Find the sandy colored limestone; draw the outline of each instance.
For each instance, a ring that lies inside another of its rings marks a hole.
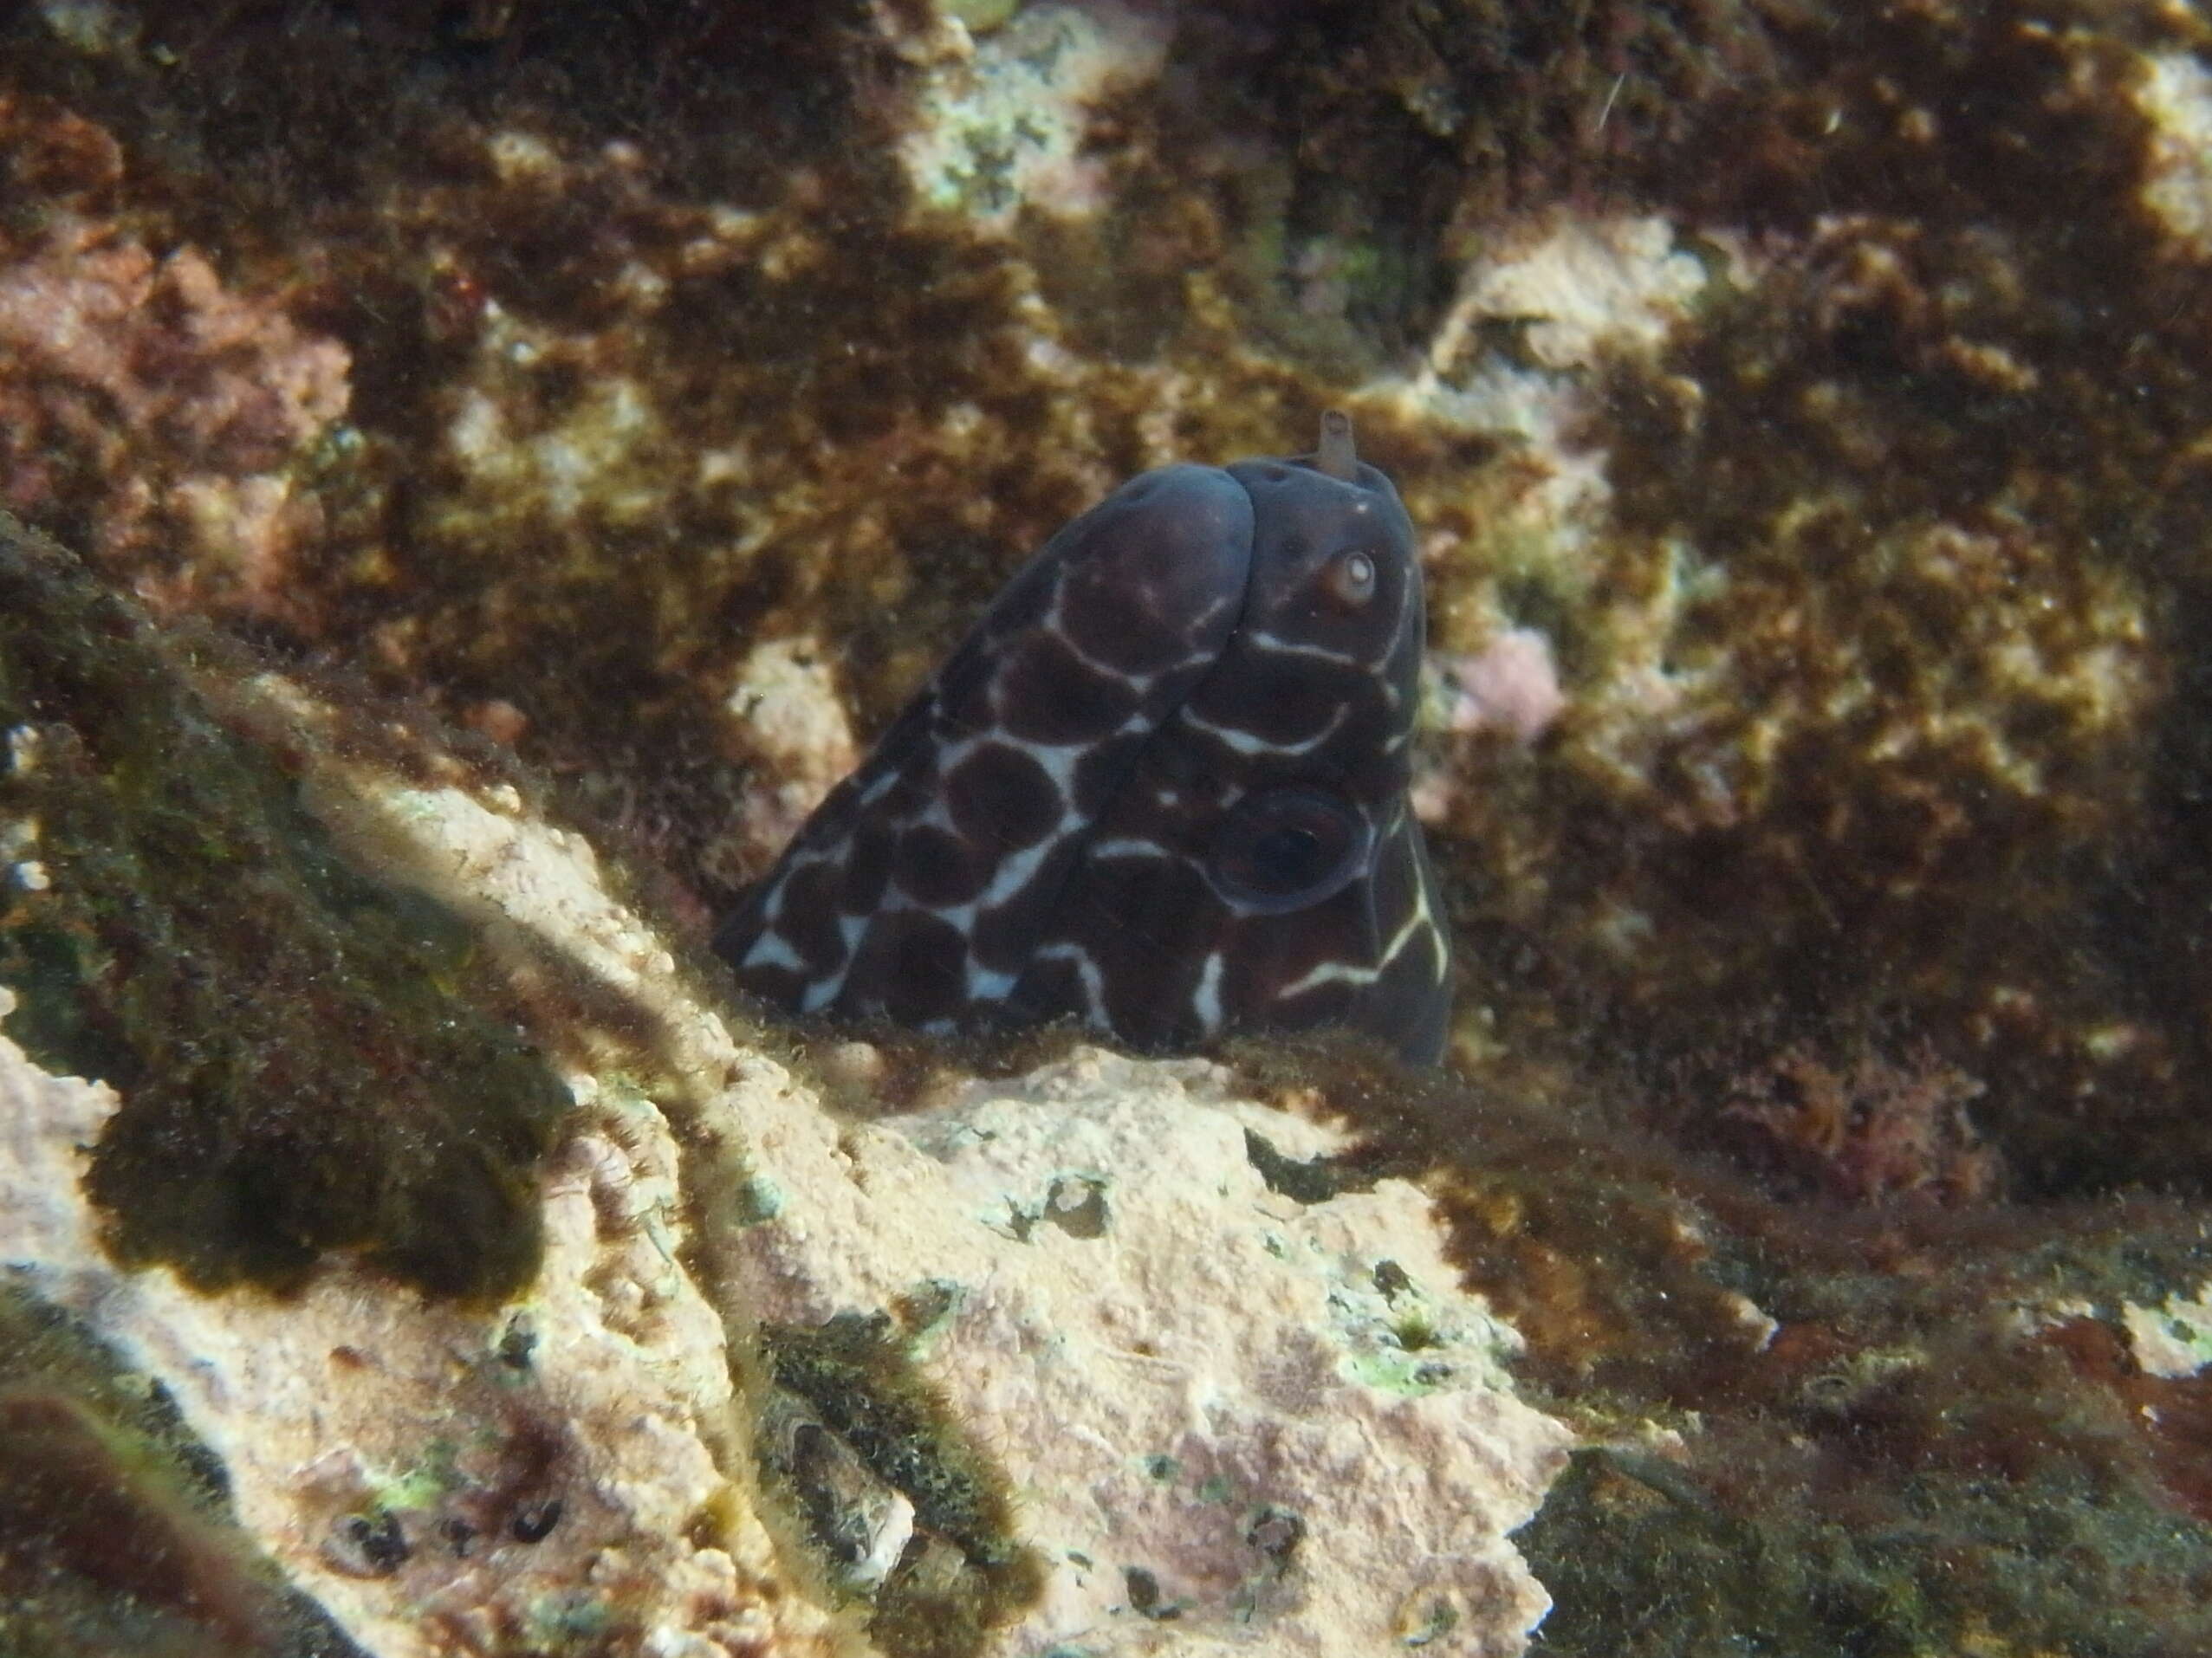
[[[839,1120],[782,1067],[739,1046],[647,924],[609,898],[581,838],[525,819],[512,790],[410,787],[322,759],[307,793],[354,855],[457,906],[520,977],[552,952],[649,1016],[685,1098],[657,1101],[614,1066],[570,1079],[580,1104],[545,1178],[546,1266],[526,1300],[484,1312],[433,1307],[348,1266],[328,1270],[295,1302],[193,1295],[164,1270],[127,1274],[107,1263],[76,1183],[84,1153],[116,1102],[106,1086],[47,1076],[0,1046],[0,1180],[9,1191],[0,1255],[174,1391],[191,1428],[225,1460],[247,1529],[379,1658],[509,1650],[560,1628],[635,1629],[632,1649],[661,1658],[822,1650],[853,1622],[795,1594],[762,1525],[727,1334],[878,1312],[922,1286],[944,1290],[948,1311],[917,1344],[920,1367],[1014,1491],[1017,1530],[1046,1568],[1042,1598],[994,1636],[995,1651],[1209,1652],[1264,1642],[1281,1654],[1383,1653],[1411,1636],[1437,1653],[1511,1655],[1548,1603],[1505,1537],[1534,1511],[1566,1454],[1567,1430],[1515,1399],[1500,1366],[1519,1339],[1456,1286],[1421,1191],[1397,1181],[1307,1205],[1268,1189],[1248,1153],[1248,1133],[1299,1161],[1333,1149],[1328,1131],[1232,1097],[1216,1066],[1135,1062],[1091,1049],[1013,1083],[969,1085],[937,1110],[861,1125]],[[407,1547],[398,1566],[365,1558],[360,1519],[391,1516]],[[685,1205],[682,1182],[697,1170],[749,1201]],[[262,719],[316,721],[314,710],[271,682]],[[550,1532],[526,1542],[553,1498],[561,1505]]]

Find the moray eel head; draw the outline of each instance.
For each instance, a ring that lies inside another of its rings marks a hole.
[[[940,1031],[1072,1017],[1141,1052],[1189,1052],[1226,1033],[1351,1026],[1418,1064],[1441,1057],[1450,1001],[1449,949],[1437,889],[1406,795],[1424,616],[1412,528],[1388,478],[1356,457],[1349,420],[1332,412],[1313,456],[1165,468],[1135,478],[1060,532],[1015,575],[959,648],[723,926],[716,942],[746,988],[793,1012],[881,1017]]]

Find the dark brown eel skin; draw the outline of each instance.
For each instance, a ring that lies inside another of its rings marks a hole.
[[[1350,1026],[1416,1064],[1435,1064],[1444,1048],[1451,980],[1442,905],[1407,793],[1424,616],[1412,527],[1388,477],[1355,457],[1349,420],[1332,411],[1315,454],[1210,467],[1177,464],[1137,476],[1058,533],[1009,582],[962,644],[718,930],[716,944],[748,989],[791,1012],[888,1020],[940,1033],[1072,1018],[1140,1052],[1190,1052],[1223,1034]]]

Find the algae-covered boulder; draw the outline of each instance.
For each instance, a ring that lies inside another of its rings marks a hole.
[[[568,1097],[557,1077],[514,1029],[455,994],[469,975],[472,941],[441,906],[349,865],[301,803],[282,758],[225,727],[194,680],[224,655],[163,640],[140,612],[52,541],[0,517],[0,722],[9,742],[0,793],[12,875],[0,897],[0,977],[19,1002],[9,1032],[52,1067],[112,1081],[126,1101],[98,1143],[88,1182],[121,1259],[170,1261],[197,1284],[295,1285],[326,1251],[358,1251],[400,1278],[434,1292],[496,1297],[527,1282],[538,1251],[533,1171]]]
[[[426,1299],[372,1252],[334,1252],[280,1298],[198,1287],[165,1266],[110,1254],[96,1177],[105,1140],[133,1107],[110,1085],[50,1074],[0,1042],[0,1251],[39,1302],[74,1317],[161,1386],[222,1470],[246,1533],[377,1658],[443,1655],[455,1627],[482,1652],[734,1653],[1015,1654],[1075,1642],[1099,1652],[1229,1652],[1262,1631],[1275,1650],[1322,1655],[1398,1644],[1496,1658],[1515,1652],[1547,1602],[1508,1539],[1565,1460],[1567,1429],[1518,1397],[1505,1369],[1517,1337],[1457,1284],[1430,1198],[1407,1180],[1301,1183],[1285,1172],[1344,1152],[1344,1132],[1258,1104],[1214,1064],[1152,1065],[1048,1041],[1024,1075],[989,1082],[962,1074],[981,1054],[894,1059],[862,1043],[830,1046],[797,1065],[763,1051],[648,919],[614,899],[589,844],[535,815],[511,787],[455,767],[439,782],[328,741],[340,712],[265,683],[253,729],[295,759],[297,800],[349,864],[438,903],[542,1024],[561,1030],[571,1109],[556,1122],[531,1200],[542,1261],[530,1283],[500,1300]]]
[[[105,1469],[182,1527],[139,1453],[191,1441],[226,1474],[253,1584],[278,1569],[377,1655],[787,1653],[1516,1650],[1577,1654],[2196,1654],[2212,1573],[2206,1193],[2212,1190],[2211,566],[2212,26],[2163,0],[1548,4],[1548,0],[820,0],[795,5],[105,1],[0,10],[0,502],[79,557],[10,530],[0,552],[0,1258],[171,1398],[174,1424],[45,1380],[0,1396],[29,1492],[62,1465]],[[1156,1067],[1040,1038],[1016,1050],[758,1023],[695,947],[1030,551],[1116,483],[1154,464],[1284,451],[1344,405],[1419,526],[1432,635],[1417,785],[1461,964],[1450,1066],[1411,1078],[1325,1040]],[[118,1591],[231,1631],[237,1600],[151,1576]],[[82,1609],[105,1566],[47,1539]]]

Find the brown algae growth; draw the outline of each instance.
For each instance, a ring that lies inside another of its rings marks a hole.
[[[166,1393],[149,1377],[126,1370],[108,1350],[67,1317],[0,1280],[0,1649],[14,1658],[75,1658],[87,1653],[126,1651],[154,1658],[360,1658],[360,1650],[303,1597],[289,1590],[235,1525],[220,1466],[188,1433]]]
[[[220,725],[191,683],[195,661],[53,542],[0,520],[0,722],[10,742],[0,813],[30,878],[13,881],[0,901],[0,975],[19,1001],[8,1028],[41,1065],[112,1081],[124,1103],[94,1148],[88,1182],[125,1260],[168,1260],[196,1285],[295,1286],[325,1251],[347,1250],[431,1293],[492,1298],[517,1289],[534,1271],[539,1226],[532,1172],[568,1095],[537,1052],[458,994],[470,976],[470,939],[458,921],[427,898],[377,883],[340,858],[276,759]]]
[[[1015,1537],[1013,1508],[1002,1476],[915,1368],[910,1350],[943,1305],[910,1304],[893,1317],[842,1314],[817,1327],[769,1326],[760,1332],[771,1396],[759,1430],[762,1467],[803,1519],[807,1536],[829,1562],[834,1583],[873,1594],[869,1632],[889,1651],[915,1658],[955,1658],[980,1650],[989,1630],[1037,1598],[1042,1583],[1036,1562]]]
[[[1357,1123],[1365,1141],[1334,1163],[1270,1182],[1301,1201],[1386,1175],[1419,1175],[1437,1200],[1464,1277],[1528,1341],[1515,1373],[1534,1398],[1577,1423],[1586,1445],[1515,1541],[1555,1601],[1530,1650],[1554,1658],[1635,1658],[1740,1649],[1784,1655],[2076,1652],[2118,1658],[2179,1658],[2212,1640],[2203,1591],[2212,1569],[2212,1374],[2156,1363],[2131,1336],[2143,1315],[2212,1275],[2202,1217],[2185,1204],[2149,1200],[2027,1205],[1953,1199],[1938,1183],[1869,1192],[1850,1203],[1807,1190],[1791,1166],[1755,1180],[1630,1126],[1589,1098],[1566,1102],[1381,1065],[1338,1041],[1239,1047],[1238,1069],[1278,1104]]]

